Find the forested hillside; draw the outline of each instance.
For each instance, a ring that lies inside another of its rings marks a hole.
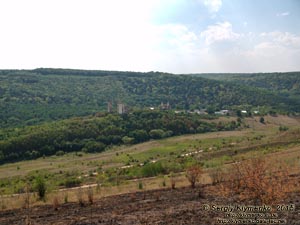
[[[46,121],[50,121],[91,114],[97,112],[106,110],[107,102],[111,101],[115,104],[121,101],[131,108],[156,107],[162,102],[169,102],[173,109],[188,109],[211,108],[216,109],[251,107],[263,106],[273,110],[300,112],[300,104],[296,96],[298,92],[297,83],[286,88],[290,90],[295,90],[295,95],[276,93],[270,88],[263,86],[261,82],[254,82],[249,78],[243,82],[242,79],[237,79],[233,82],[220,81],[185,75],[175,75],[156,72],[143,73],[127,72],[101,71],[71,70],[63,69],[38,69],[34,70],[0,70],[0,127],[16,127],[37,124]],[[269,84],[266,77],[265,86]],[[286,82],[291,83],[288,77]],[[281,81],[277,84],[284,85]]]
[[[42,125],[30,126],[23,128],[13,128],[0,130],[0,163],[15,161],[26,159],[33,159],[38,157],[77,151],[92,152],[101,152],[108,146],[112,145],[141,143],[150,139],[158,139],[177,135],[193,133],[200,133],[225,130],[232,130],[241,125],[235,121],[214,123],[203,120],[208,118],[204,115],[176,114],[169,111],[136,111],[132,113],[120,115],[116,114],[98,114],[94,116],[75,118],[55,122],[43,123]]]
[[[300,72],[290,72],[286,73],[265,73],[243,74],[198,74],[194,76],[210,79],[213,79],[232,82],[235,83],[247,86],[255,87],[264,89],[287,96],[296,97],[300,98]]]

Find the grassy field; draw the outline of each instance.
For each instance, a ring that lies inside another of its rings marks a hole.
[[[57,156],[42,158],[36,160],[0,165],[0,180],[1,202],[2,208],[14,208],[22,206],[24,194],[18,195],[12,194],[22,193],[26,184],[33,186],[35,177],[39,175],[45,178],[47,186],[47,198],[46,202],[51,203],[53,197],[58,195],[61,200],[68,194],[68,201],[76,201],[76,195],[77,189],[66,189],[59,192],[56,190],[65,188],[67,181],[71,179],[79,181],[80,185],[92,185],[99,198],[105,196],[148,189],[170,187],[170,180],[168,176],[171,172],[176,174],[177,186],[184,186],[188,185],[184,172],[187,167],[194,163],[200,163],[204,169],[205,173],[201,183],[210,183],[209,171],[216,168],[225,167],[231,163],[256,156],[263,157],[277,165],[285,162],[290,168],[291,173],[299,171],[300,147],[300,122],[299,118],[293,118],[285,116],[265,116],[265,124],[259,123],[259,117],[243,119],[244,127],[236,131],[217,132],[201,134],[179,136],[130,146],[121,146],[112,148],[102,153],[95,154],[73,153]],[[145,178],[151,176],[145,168],[152,169],[160,163],[162,168],[155,177]],[[45,204],[45,202],[33,201],[33,204]],[[285,127],[284,131],[280,131],[280,127]],[[142,181],[142,189],[140,183]]]

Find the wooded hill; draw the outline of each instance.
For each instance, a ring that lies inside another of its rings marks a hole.
[[[194,76],[213,79],[222,81],[226,81],[242,85],[247,86],[259,88],[267,90],[279,95],[284,96],[300,101],[300,72],[289,72],[285,73],[264,73],[242,74],[194,74]]]
[[[229,76],[225,79],[219,80],[208,79],[216,76],[209,76],[205,78],[193,75],[176,75],[157,72],[140,73],[132,72],[100,71],[57,69],[37,69],[33,70],[0,70],[0,127],[18,127],[26,125],[32,125],[47,121],[53,121],[78,116],[88,115],[97,112],[106,110],[107,102],[112,101],[115,106],[117,102],[121,102],[133,109],[137,109],[145,107],[157,107],[161,102],[170,103],[172,109],[189,109],[210,108],[211,111],[223,109],[249,109],[257,107],[264,108],[268,110],[283,112],[300,112],[299,89],[299,73],[266,74],[256,75],[246,74],[245,79],[243,74],[236,76]]]
[[[103,114],[99,113],[93,116],[76,118],[44,123],[40,125],[31,126],[27,126],[23,128],[12,128],[0,129],[0,163],[11,162],[26,159],[34,159],[42,156],[57,155],[63,154],[66,152],[73,152],[82,151],[91,153],[104,151],[108,146],[124,144],[133,144],[143,142],[152,139],[160,139],[176,135],[200,133],[227,130],[233,130],[241,125],[234,120],[226,122],[208,122],[209,116],[205,115],[189,114],[177,114],[170,111],[136,111],[132,113],[120,115],[116,114]]]

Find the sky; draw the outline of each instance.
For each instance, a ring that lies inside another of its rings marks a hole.
[[[300,71],[300,0],[294,0],[25,0],[0,0],[0,69],[68,68],[81,69],[132,71],[138,71],[142,72],[155,71],[174,73],[202,73],[277,72]]]

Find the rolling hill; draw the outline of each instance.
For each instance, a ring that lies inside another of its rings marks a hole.
[[[256,75],[253,79],[249,74],[244,81],[242,75],[224,80],[217,80],[194,76],[169,74],[157,72],[140,73],[134,72],[100,71],[57,69],[36,69],[34,70],[0,70],[0,127],[18,127],[26,125],[32,125],[47,121],[59,120],[76,116],[82,116],[106,110],[107,102],[111,101],[115,104],[121,101],[131,108],[156,107],[162,102],[169,103],[173,109],[189,109],[210,108],[214,110],[223,109],[250,109],[258,106],[262,109],[284,112],[300,112],[297,83],[292,88],[291,84],[286,92],[279,85],[276,91],[267,86],[269,79],[277,78],[279,74],[261,75]],[[287,82],[292,84],[294,79],[299,79],[296,73],[291,79],[286,78]],[[284,84],[281,80],[277,84]]]

